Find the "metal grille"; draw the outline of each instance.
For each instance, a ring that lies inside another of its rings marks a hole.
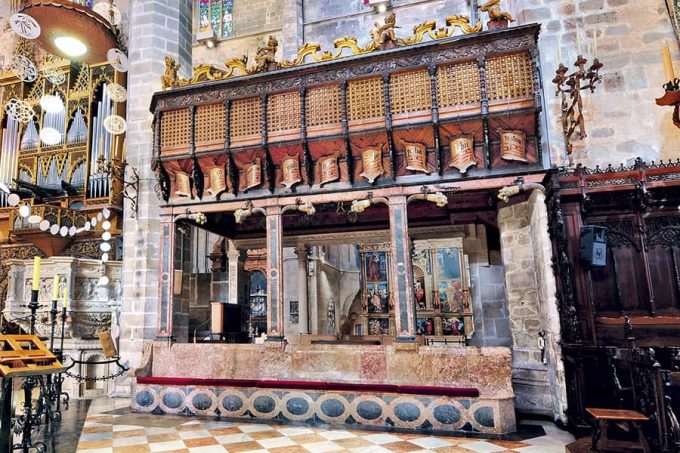
[[[189,114],[189,109],[180,109],[171,111],[164,112],[161,121],[161,148],[165,148],[186,145],[188,145],[190,133]]]
[[[307,126],[312,126],[340,124],[342,116],[342,111],[340,87],[336,84],[308,89],[306,97],[306,118]]]
[[[488,98],[490,101],[497,100],[529,97],[533,95],[534,89],[532,63],[528,53],[519,53],[515,54],[488,58],[486,64]]]
[[[437,68],[437,89],[438,103],[439,107],[448,107],[480,103],[481,101],[481,91],[479,70],[476,61],[467,62],[441,66]]]
[[[392,75],[390,82],[391,109],[394,114],[398,114],[412,112],[427,110],[431,110],[432,104],[431,89],[428,71],[424,69],[415,71]]]
[[[262,134],[262,106],[259,98],[249,98],[234,101],[232,105],[230,123],[230,132],[232,137],[237,137]]]
[[[195,133],[196,143],[201,143],[217,141],[224,141],[225,135],[225,109],[223,104],[211,104],[197,107],[195,121]]]
[[[384,117],[385,109],[383,82],[382,78],[378,77],[348,82],[348,112],[350,121]]]
[[[267,127],[269,132],[288,130],[299,128],[301,115],[300,106],[300,96],[299,91],[270,95],[268,99],[267,118]]]

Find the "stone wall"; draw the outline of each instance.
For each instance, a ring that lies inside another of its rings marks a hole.
[[[586,0],[577,2],[572,0],[506,0],[506,5],[516,14],[518,24],[537,22],[542,24],[540,44],[544,88],[553,163],[562,164],[564,160],[563,137],[559,120],[559,98],[554,95],[554,86],[551,81],[558,63],[556,46],[558,35],[561,41],[562,60],[565,65],[575,60],[576,28],[580,29],[583,54],[597,32],[597,56],[605,66],[602,70],[603,81],[594,94],[584,92],[585,119],[588,137],[574,146],[576,161],[590,166],[609,163],[616,164],[637,157],[646,159],[679,158],[677,144],[680,140],[680,131],[671,122],[672,108],[656,106],[654,100],[663,94],[662,85],[666,82],[660,52],[665,39],[670,42],[677,75],[680,70],[680,52],[664,2],[659,0]]]

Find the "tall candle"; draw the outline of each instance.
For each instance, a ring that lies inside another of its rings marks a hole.
[[[577,27],[576,32],[576,47],[578,56],[580,56],[582,54],[581,45],[580,32],[580,28]]]
[[[53,289],[53,295],[52,299],[53,301],[57,301],[58,300],[59,292],[59,277],[56,273],[54,276]]]
[[[667,81],[673,81],[675,78],[674,70],[672,62],[670,53],[670,49],[667,41],[662,49],[662,58]]]
[[[557,37],[557,62],[559,65],[562,61],[561,44],[561,35],[558,34]]]
[[[596,58],[597,56],[597,36],[598,34],[596,29],[593,34],[593,58]]]
[[[39,256],[35,256],[34,259],[33,267],[33,271],[32,290],[39,290],[40,272],[41,259]]]
[[[63,306],[67,309],[69,309],[70,305],[68,298],[69,295],[68,286],[65,286],[63,291],[62,294],[62,300]]]

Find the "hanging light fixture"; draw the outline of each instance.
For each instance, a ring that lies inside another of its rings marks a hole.
[[[105,17],[93,10],[68,0],[26,0],[20,12],[33,18],[40,26],[40,34],[36,39],[47,52],[67,59],[89,63],[107,61],[107,53],[109,49],[118,47],[118,33],[113,24]]]

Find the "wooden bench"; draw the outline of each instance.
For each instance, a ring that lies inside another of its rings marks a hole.
[[[586,410],[594,419],[594,427],[591,446],[593,451],[605,452],[614,450],[617,451],[624,449],[640,450],[646,453],[652,452],[641,428],[641,423],[649,420],[649,418],[641,413],[634,410],[613,409],[591,408],[586,408]],[[637,431],[638,441],[613,440],[608,438],[608,426],[611,421],[616,422],[622,422],[627,424]]]

